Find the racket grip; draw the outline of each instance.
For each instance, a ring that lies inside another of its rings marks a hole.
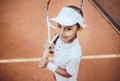
[[[49,47],[47,47],[44,52],[42,57],[41,60],[45,61],[47,58],[50,51]],[[58,35],[57,33],[49,43],[50,45],[56,41],[58,37]]]
[[[47,50],[46,48],[42,57],[42,61],[44,58],[44,60],[48,58],[47,57],[49,53],[49,52],[50,51],[48,47]]]
[[[55,42],[58,37],[58,34],[56,34],[50,42],[50,44],[54,43],[54,40]]]
[[[50,50],[48,46],[45,50],[43,55],[42,58],[43,59],[45,60],[48,56]],[[50,42],[50,46],[53,42],[54,44],[54,40],[55,42],[58,37],[58,34],[56,34]]]
[[[46,49],[45,49],[44,53],[41,59],[40,60],[40,65],[39,65],[41,68],[44,67],[44,63],[46,62],[49,50],[48,48]]]

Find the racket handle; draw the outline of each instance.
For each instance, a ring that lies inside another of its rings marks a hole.
[[[49,51],[49,48],[48,48],[46,49],[45,49],[44,53],[41,59],[40,60],[40,65],[39,65],[41,68],[44,67],[44,63],[46,62]]]
[[[50,50],[49,49],[48,47],[46,50],[45,48],[44,55],[43,53],[42,59],[46,59]]]
[[[48,56],[50,50],[49,47],[47,47],[44,52],[43,57],[42,55],[42,59],[46,59]],[[58,39],[58,34],[56,34],[50,42],[50,46],[55,40],[56,42],[57,37]]]
[[[58,34],[56,34],[50,42],[50,46],[53,42],[54,44],[54,40],[55,42],[58,37]]]
[[[44,62],[46,62],[48,55],[50,51],[49,47],[47,47],[44,52],[43,56],[42,56],[41,60],[42,64],[41,62],[40,67],[43,67],[44,66]],[[58,38],[58,34],[56,34],[50,42],[50,45],[55,42]]]

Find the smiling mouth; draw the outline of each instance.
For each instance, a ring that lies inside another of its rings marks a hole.
[[[64,42],[66,42],[67,38],[68,37],[60,37],[60,39]]]
[[[59,37],[64,39],[68,37],[61,37]]]

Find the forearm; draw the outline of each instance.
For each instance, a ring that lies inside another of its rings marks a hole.
[[[69,74],[66,70],[59,67],[55,70],[56,73],[67,78],[70,78],[72,75]]]
[[[72,77],[71,76],[66,70],[59,67],[54,64],[55,63],[49,62],[47,66],[47,70],[48,68],[49,70],[58,74],[64,77],[68,78]]]

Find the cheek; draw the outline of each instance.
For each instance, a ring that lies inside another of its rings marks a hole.
[[[71,37],[72,36],[73,36],[77,33],[74,31],[69,31],[71,32],[66,32],[66,35]]]

